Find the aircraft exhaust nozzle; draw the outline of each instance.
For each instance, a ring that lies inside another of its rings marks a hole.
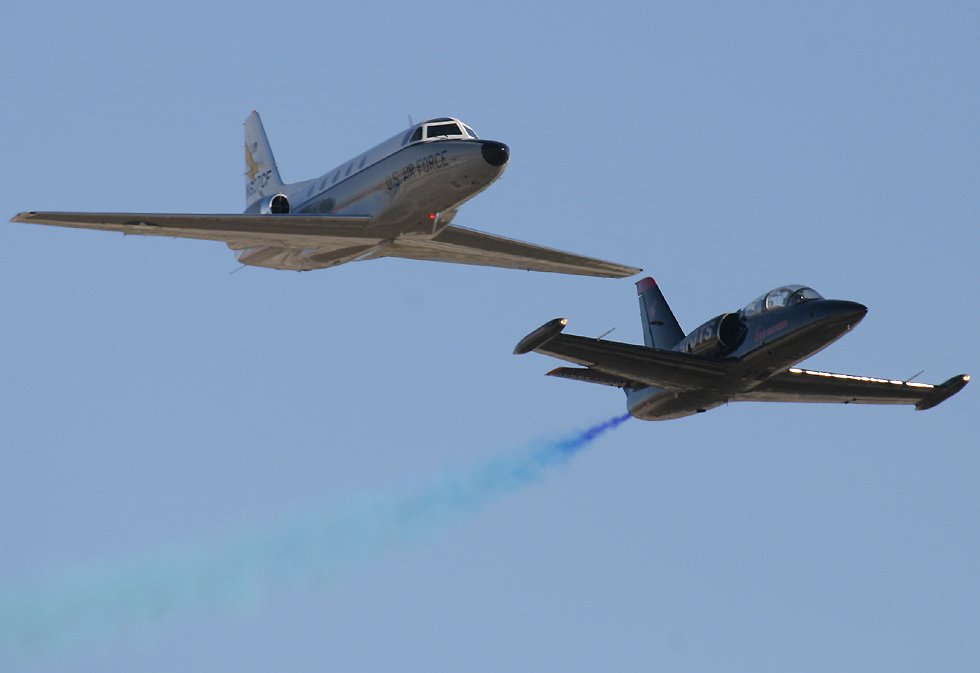
[[[270,198],[262,200],[259,209],[260,214],[289,214],[291,209],[290,203],[288,197],[284,194],[278,193]]]
[[[526,336],[518,343],[513,352],[516,355],[526,354],[544,345],[563,331],[568,321],[564,318],[556,318],[546,323]]]

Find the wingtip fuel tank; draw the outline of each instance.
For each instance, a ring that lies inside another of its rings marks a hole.
[[[970,380],[971,376],[967,374],[963,374],[952,377],[941,384],[935,386],[933,392],[915,405],[915,409],[920,411],[930,409],[938,405],[954,395],[965,387]]]
[[[527,335],[518,343],[513,352],[516,355],[526,354],[542,346],[562,332],[568,322],[566,318],[556,318],[546,323]]]

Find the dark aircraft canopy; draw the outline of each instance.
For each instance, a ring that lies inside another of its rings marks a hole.
[[[820,294],[811,288],[800,285],[787,285],[772,290],[756,299],[743,308],[741,313],[747,317],[791,307],[804,302],[823,298]]]

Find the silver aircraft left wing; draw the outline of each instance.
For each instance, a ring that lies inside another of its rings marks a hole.
[[[375,245],[375,252],[361,259],[392,257],[604,277],[625,277],[639,273],[639,269],[451,225],[434,237],[400,236],[400,232],[367,227],[372,218],[366,215],[270,215],[46,212],[19,213],[11,221],[111,231],[135,235],[147,235],[222,241],[239,248],[247,244],[310,249],[320,247],[334,250],[339,243]]]
[[[11,221],[111,231],[134,235],[146,235],[234,242],[245,240],[263,242],[272,245],[294,244],[298,247],[324,237],[377,239],[362,226],[371,219],[367,216],[319,216],[212,214],[108,213],[58,212],[24,212],[15,216]]]

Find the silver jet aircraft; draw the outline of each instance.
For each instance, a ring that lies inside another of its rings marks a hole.
[[[241,214],[86,213],[74,212],[25,212],[13,217],[13,221],[161,236],[223,241],[237,253],[238,260],[245,265],[300,271],[331,267],[350,261],[394,257],[605,277],[627,277],[641,270],[451,225],[460,206],[498,179],[509,162],[509,147],[501,142],[480,139],[470,127],[454,118],[439,118],[420,123],[314,179],[288,184],[282,181],[258,113],[253,111],[245,122],[246,210]]]

